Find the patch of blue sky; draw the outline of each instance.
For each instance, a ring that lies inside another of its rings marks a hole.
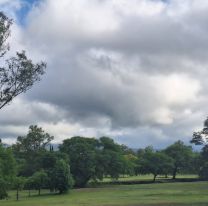
[[[17,19],[18,23],[23,26],[27,23],[26,22],[27,16],[29,12],[33,6],[35,4],[39,2],[41,0],[21,0],[22,5],[20,9],[16,11]]]

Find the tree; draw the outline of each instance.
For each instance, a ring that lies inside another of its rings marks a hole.
[[[106,175],[110,175],[112,179],[118,179],[120,174],[124,174],[126,169],[127,172],[127,166],[129,166],[127,163],[127,161],[124,155],[126,155],[128,149],[122,145],[120,145],[114,142],[114,140],[108,137],[101,137],[99,140],[100,150],[102,157],[101,155],[101,159],[98,165],[103,168],[103,173],[106,177]]]
[[[32,87],[35,82],[40,80],[41,75],[43,75],[46,67],[46,63],[42,62],[34,64],[31,59],[28,59],[24,51],[20,52],[17,52],[15,57],[11,57],[11,58],[6,60],[4,65],[0,66],[0,109],[2,108],[10,102],[18,95],[25,92]],[[10,27],[13,21],[7,17],[0,11],[0,58],[4,56],[7,51],[9,50],[9,46],[6,42],[10,34]]]
[[[8,191],[8,182],[0,176],[0,200],[7,198],[8,196],[7,189]]]
[[[40,169],[40,165],[39,160],[43,152],[47,151],[47,146],[48,148],[51,141],[52,141],[54,137],[45,132],[42,128],[35,125],[36,126],[31,126],[30,125],[28,134],[25,136],[19,136],[17,139],[17,143],[12,146],[15,156],[18,160],[18,161],[22,160],[26,160],[24,164],[21,168],[20,174],[18,175],[26,176],[30,176],[36,171]]]
[[[13,180],[14,189],[16,189],[16,199],[18,202],[19,198],[19,190],[23,189],[24,186],[26,181],[24,177],[15,177]]]
[[[186,146],[182,141],[178,141],[166,148],[164,152],[170,157],[173,159],[174,163],[173,172],[172,170],[173,179],[175,179],[178,171],[181,171],[187,167],[188,167],[191,161],[192,155],[193,154],[192,147],[190,146]]]
[[[37,160],[39,165],[39,168],[44,169],[44,170],[47,174],[48,178],[48,181],[46,187],[50,189],[51,192],[56,191],[58,190],[60,194],[66,192],[71,188],[73,183],[71,174],[70,172],[69,161],[66,154],[61,153],[58,151],[54,152],[56,151],[49,150],[51,151],[46,151],[42,152]]]
[[[166,175],[169,170],[173,167],[173,162],[172,158],[171,158],[164,153],[160,151],[154,151],[152,148],[148,147],[145,149],[144,149],[142,153],[139,153],[143,155],[139,157],[139,161],[138,162],[141,173],[146,173],[146,174],[150,173],[153,174],[153,180],[155,183],[156,177],[160,174],[164,174]]]
[[[204,146],[208,144],[208,116],[207,118],[204,122],[204,127],[201,131],[195,132],[193,133],[193,137],[191,141],[190,142],[196,145],[204,145]]]
[[[98,142],[96,139],[92,138],[87,138],[76,136],[78,137],[73,137],[69,139],[64,140],[62,145],[59,146],[61,152],[68,154],[70,161],[71,172],[75,181],[75,186],[78,187],[84,187],[90,179],[96,176],[96,147],[98,147]]]
[[[15,145],[14,144],[14,149],[16,149],[16,151],[24,153],[29,153],[34,152],[45,151],[50,142],[54,139],[54,137],[45,132],[42,128],[37,126],[38,125],[32,125],[29,127],[29,131],[27,135],[25,136],[19,136]]]
[[[107,150],[103,151],[103,158],[101,162],[99,163],[103,164],[104,168],[104,174],[107,175],[111,175],[109,176],[113,179],[118,179],[120,174],[124,173],[123,172],[124,167],[125,163],[125,160],[123,156],[117,152],[110,150]]]
[[[47,184],[48,178],[48,177],[44,170],[39,171],[35,172],[31,178],[32,178],[32,184],[34,188],[38,190],[38,195],[40,195],[41,191],[42,188]]]
[[[202,145],[203,147],[201,153],[200,153],[198,169],[199,177],[203,179],[208,179],[208,116],[207,118],[204,122],[204,126],[202,130],[200,131],[194,132],[193,135],[192,140],[190,142],[196,145]]]
[[[124,156],[124,166],[123,170],[124,168],[123,174],[131,175],[131,176],[135,175],[136,172],[137,162],[138,159],[137,158],[134,154],[130,153],[125,155]]]
[[[2,144],[0,144],[0,199],[3,199],[7,197],[7,190],[9,189],[9,185],[11,185],[13,179],[16,174],[16,163],[11,150],[10,148],[4,148]]]
[[[62,159],[58,160],[57,161],[55,167],[53,171],[53,179],[49,180],[54,182],[54,188],[59,191],[59,194],[66,193],[69,189],[73,187],[74,182],[72,176],[70,172],[70,168],[68,164]]]

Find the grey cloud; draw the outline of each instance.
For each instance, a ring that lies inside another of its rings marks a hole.
[[[94,0],[87,4],[82,1],[70,1],[64,0],[58,3],[52,0],[45,0],[32,9],[27,20],[27,26],[19,29],[23,32],[18,42],[28,51],[30,56],[36,59],[43,57],[48,63],[47,73],[41,82],[25,95],[23,101],[30,102],[29,114],[22,120],[19,113],[13,118],[4,118],[11,113],[12,109],[5,110],[0,119],[1,124],[8,125],[26,125],[34,121],[46,124],[57,124],[66,120],[66,125],[58,126],[65,129],[69,125],[79,124],[77,131],[81,128],[93,131],[89,134],[100,135],[106,132],[118,140],[132,146],[141,141],[142,146],[151,144],[158,145],[165,145],[180,138],[187,140],[193,131],[198,125],[198,121],[204,118],[203,113],[207,112],[206,108],[207,98],[206,89],[207,83],[206,79],[208,62],[207,61],[207,18],[208,4],[203,8],[197,7],[193,0],[191,5],[185,0],[185,11],[181,11],[179,0],[174,0],[164,3],[160,1],[138,0],[132,1],[132,7],[128,0],[118,1],[104,1]],[[190,112],[183,114],[186,109]]]

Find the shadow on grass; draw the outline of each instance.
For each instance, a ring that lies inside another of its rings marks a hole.
[[[179,178],[177,179],[159,179],[154,182],[153,180],[132,180],[126,181],[119,180],[115,181],[103,182],[93,182],[89,183],[86,187],[96,187],[112,185],[130,185],[141,184],[145,184],[162,183],[169,183],[186,182],[191,182],[206,181],[199,178]],[[206,205],[208,206],[208,204]]]

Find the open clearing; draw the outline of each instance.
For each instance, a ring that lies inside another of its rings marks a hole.
[[[36,191],[32,193],[32,197],[27,197],[28,193],[29,192],[25,191],[20,193],[20,201],[15,201],[15,192],[11,192],[9,200],[0,201],[0,205],[5,206],[82,206],[86,205],[93,206],[111,206],[115,205],[126,206],[136,206],[149,205],[156,206],[161,205],[176,206],[174,205],[180,206],[184,205],[191,206],[203,206],[208,205],[208,182],[193,182],[191,183],[162,183],[148,184],[126,185],[114,185],[96,188],[74,189],[69,194],[63,195],[50,195],[46,194],[47,190],[40,196],[36,196],[37,192]]]

